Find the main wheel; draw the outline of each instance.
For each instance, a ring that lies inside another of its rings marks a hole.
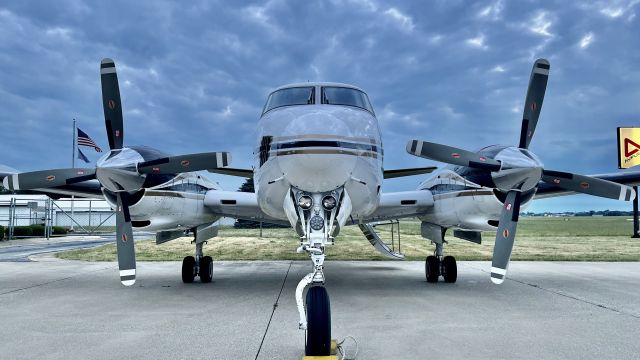
[[[188,256],[183,259],[182,266],[182,279],[184,283],[193,283],[196,274],[194,273],[196,272],[195,268],[196,262],[194,257],[192,256]]]
[[[213,265],[213,259],[209,256],[205,256],[200,259],[199,270],[200,268],[200,278],[202,283],[209,283],[212,281],[213,273],[212,275]]]
[[[331,339],[331,325],[330,302],[328,294],[325,288],[321,286],[316,286],[309,288],[306,297],[307,326],[305,350],[305,356],[326,356],[330,355]]]
[[[452,256],[445,256],[442,262],[443,273],[444,281],[447,283],[455,283],[457,278],[457,266],[455,258]]]
[[[425,263],[425,270],[426,278],[427,282],[432,283],[436,283],[440,274],[440,262],[437,257],[432,255],[427,257]]]

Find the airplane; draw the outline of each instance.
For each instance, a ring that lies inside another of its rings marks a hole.
[[[110,149],[93,168],[58,169],[18,173],[4,173],[3,186],[10,190],[29,190],[57,194],[104,197],[117,212],[117,249],[121,283],[130,286],[135,282],[135,253],[132,229],[157,230],[156,240],[158,244],[175,239],[188,231],[194,232],[196,255],[185,257],[182,264],[182,281],[191,284],[197,275],[204,283],[212,281],[212,258],[203,254],[202,242],[218,235],[214,222],[223,216],[290,225],[299,237],[298,252],[309,254],[313,270],[299,282],[295,292],[299,315],[299,328],[306,330],[305,355],[328,355],[331,342],[330,304],[324,276],[325,251],[339,239],[339,232],[346,226],[359,226],[365,236],[377,250],[392,259],[404,259],[384,244],[371,225],[378,221],[414,217],[421,219],[421,235],[435,244],[434,254],[425,259],[426,282],[435,283],[442,277],[446,283],[457,282],[457,266],[454,256],[444,256],[445,232],[452,229],[454,237],[477,243],[481,242],[481,231],[497,231],[491,273],[491,281],[500,285],[505,279],[516,233],[519,211],[537,198],[582,193],[630,202],[636,195],[630,185],[640,184],[640,171],[587,176],[545,169],[541,161],[529,148],[542,106],[550,67],[548,60],[540,59],[534,63],[527,92],[519,142],[517,146],[492,145],[474,152],[420,140],[409,140],[406,150],[410,155],[451,164],[441,169],[431,167],[385,170],[383,164],[384,153],[378,119],[366,93],[356,86],[341,83],[315,82],[291,84],[277,88],[269,94],[257,125],[253,169],[230,168],[231,156],[226,151],[172,156],[148,147],[123,145],[123,119],[115,64],[110,58],[101,62],[103,108]],[[213,173],[254,179],[255,193],[224,191],[200,174],[201,169]],[[432,173],[431,177],[420,184],[416,190],[386,193],[381,191],[383,179]]]

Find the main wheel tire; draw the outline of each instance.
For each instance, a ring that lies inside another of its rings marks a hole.
[[[434,283],[438,282],[438,280],[440,273],[440,263],[439,259],[435,256],[427,256],[425,263],[425,268],[426,280],[430,283]]]
[[[193,283],[196,274],[195,273],[195,268],[196,262],[194,257],[192,256],[188,256],[183,259],[182,266],[182,279],[184,283]]]
[[[305,350],[305,356],[326,356],[330,355],[331,339],[331,323],[330,302],[327,290],[321,286],[316,286],[309,288],[306,297],[307,326]]]
[[[442,266],[444,271],[443,274],[444,281],[447,283],[455,283],[457,279],[457,266],[455,258],[452,256],[445,256],[442,262]]]
[[[212,270],[213,272],[213,259],[209,256],[205,256],[200,259],[199,269],[200,267],[200,278],[202,283],[209,283],[212,281],[213,275]]]

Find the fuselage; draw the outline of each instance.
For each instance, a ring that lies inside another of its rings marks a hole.
[[[283,203],[292,190],[308,193],[325,193],[343,188],[351,200],[351,217],[355,219],[369,215],[377,208],[382,177],[383,150],[378,122],[365,93],[361,90],[350,85],[330,83],[304,83],[284,86],[271,93],[257,127],[254,155],[254,180],[259,205],[264,212],[273,218],[286,219]]]

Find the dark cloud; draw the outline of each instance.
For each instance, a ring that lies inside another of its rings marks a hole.
[[[640,53],[635,1],[579,2],[519,2],[413,1],[400,4],[369,0],[233,2],[212,1],[90,2],[68,0],[52,2],[4,2],[0,9],[0,96],[3,163],[23,170],[70,166],[71,118],[106,148],[101,107],[98,65],[102,57],[112,57],[118,65],[126,124],[126,144],[148,144],[171,153],[224,150],[233,152],[235,166],[250,167],[252,159],[253,130],[268,91],[284,83],[312,80],[338,81],[356,84],[368,92],[378,114],[383,132],[387,168],[411,167],[431,164],[405,154],[405,142],[413,137],[475,149],[493,143],[515,144],[518,136],[523,102],[532,61],[540,56],[552,61],[551,77],[539,127],[531,148],[552,168],[587,173],[616,171],[615,127],[639,125]],[[537,208],[621,207],[625,205],[579,197],[574,200],[544,200]],[[389,181],[386,191],[412,188],[419,178]],[[226,188],[236,188],[241,181],[218,177]]]

